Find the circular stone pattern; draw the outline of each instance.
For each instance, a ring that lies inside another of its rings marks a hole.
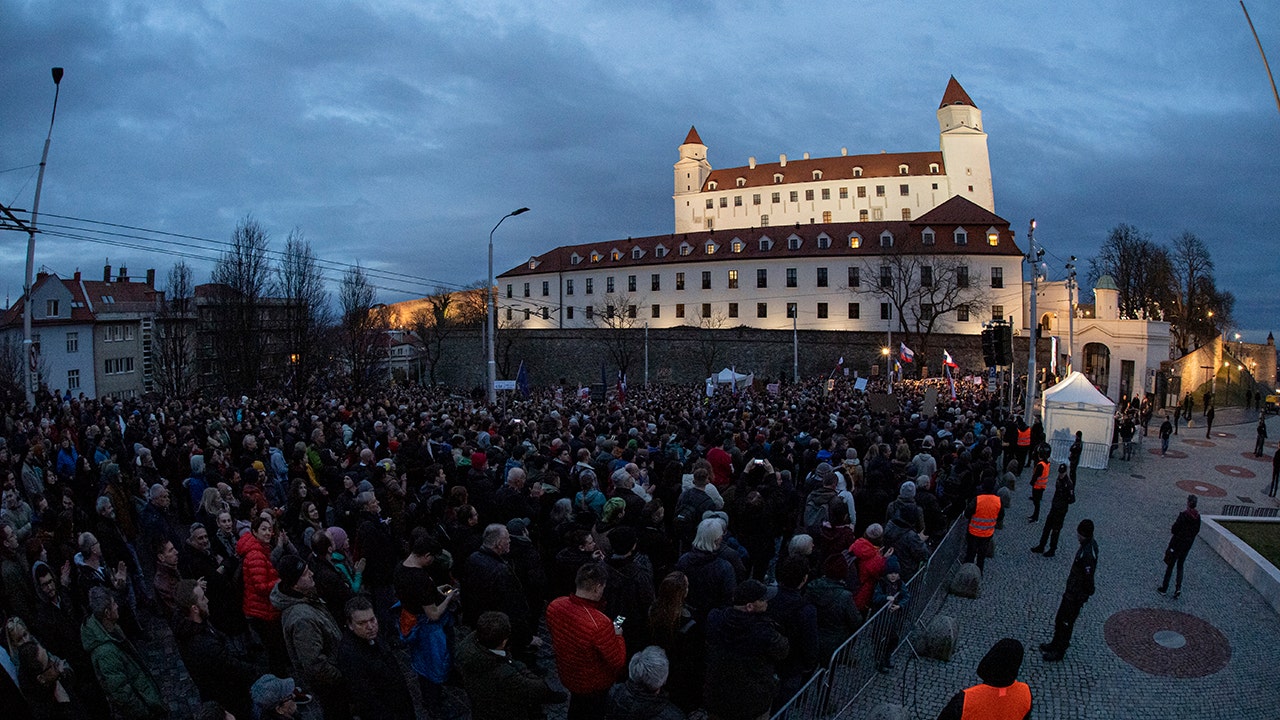
[[[1216,443],[1207,440],[1184,438],[1181,442],[1196,447],[1209,448],[1216,447]]]
[[[1248,479],[1256,477],[1255,473],[1243,467],[1227,465],[1218,465],[1214,468],[1220,473],[1235,478]]]
[[[1247,451],[1240,454],[1242,457],[1254,461],[1266,463],[1272,463],[1273,458],[1264,453],[1261,457],[1257,456],[1252,452]]]
[[[1181,451],[1170,449],[1164,455],[1164,457],[1175,459],[1184,459],[1188,457],[1186,453]],[[1159,456],[1161,455],[1161,451],[1159,447],[1149,448],[1148,452],[1153,455]]]
[[[1104,638],[1109,648],[1124,661],[1148,674],[1186,679],[1211,675],[1223,669],[1231,658],[1231,646],[1221,631],[1201,618],[1178,611],[1144,608],[1119,611],[1106,620],[1104,627]]]
[[[1202,481],[1192,480],[1183,480],[1176,483],[1176,487],[1185,492],[1208,498],[1223,497],[1227,496],[1227,491],[1223,488],[1213,484]]]

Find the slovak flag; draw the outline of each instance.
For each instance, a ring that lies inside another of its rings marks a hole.
[[[944,348],[944,356],[943,360],[944,362],[944,366],[955,369],[958,369],[958,364],[956,364],[948,352]]]
[[[910,363],[913,362],[914,356],[914,352],[904,343],[900,343],[900,359],[904,362]]]

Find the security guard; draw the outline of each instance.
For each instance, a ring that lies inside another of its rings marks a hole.
[[[1070,642],[1076,620],[1083,605],[1095,591],[1095,577],[1098,560],[1098,546],[1094,538],[1094,523],[1089,519],[1084,519],[1078,524],[1077,532],[1080,544],[1068,576],[1065,590],[1055,617],[1054,633],[1052,641],[1040,645],[1044,661],[1049,662],[1061,661]]]
[[[1032,523],[1037,522],[1039,518],[1041,501],[1047,486],[1050,469],[1050,464],[1045,454],[1041,452],[1041,456],[1036,460],[1033,471],[1031,500],[1033,504],[1033,512],[1027,519]]]
[[[1024,720],[1030,716],[1032,707],[1032,695],[1028,684],[1016,680],[1025,653],[1021,643],[1014,639],[1006,638],[995,643],[978,665],[977,673],[983,682],[956,694],[939,715],[937,720]]]
[[[986,479],[979,495],[967,505],[966,514],[969,519],[965,563],[976,562],[980,571],[984,569],[985,559],[988,554],[994,532],[1002,510],[1002,503],[1000,497],[994,494],[991,479]]]

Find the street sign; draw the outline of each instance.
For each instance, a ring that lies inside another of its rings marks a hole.
[[[497,391],[501,390],[514,391],[516,388],[516,380],[494,380],[494,390]]]

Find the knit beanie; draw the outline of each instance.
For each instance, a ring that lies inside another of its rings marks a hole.
[[[914,500],[917,488],[915,482],[907,480],[900,485],[899,499],[904,500]]]

